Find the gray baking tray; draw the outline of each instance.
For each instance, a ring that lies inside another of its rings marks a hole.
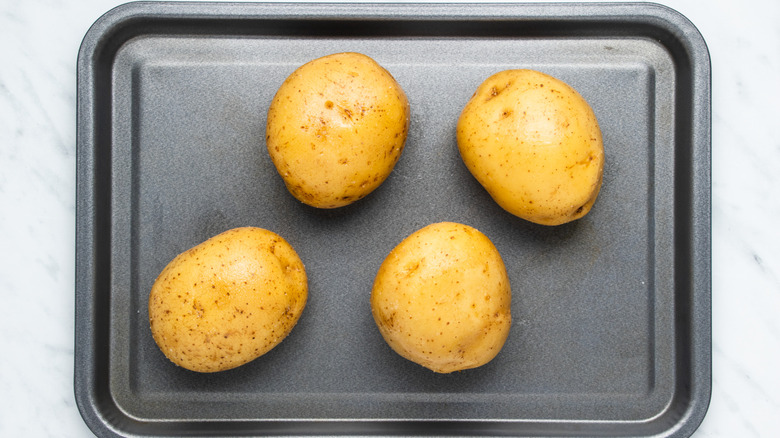
[[[86,34],[78,57],[78,87],[75,396],[85,422],[99,436],[260,435],[683,436],[691,435],[706,414],[711,389],[710,134],[710,64],[706,45],[696,28],[678,12],[655,4],[326,4],[130,3],[107,12]],[[480,82],[495,71],[533,67],[571,83],[592,105],[602,128],[607,156],[602,191],[590,215],[558,228],[534,225],[503,212],[471,176],[457,154],[454,126],[460,111]],[[198,374],[173,366],[153,343],[147,320],[147,295],[156,276],[176,254],[230,227],[260,226],[281,234],[296,248],[306,266],[310,283],[310,299],[298,325],[280,346],[246,366],[215,374]],[[388,180],[366,199],[337,210],[316,210],[290,197],[264,149],[265,109],[281,82],[298,66],[313,58],[342,51],[365,52],[389,70],[405,90],[411,103],[411,129],[404,153]],[[404,237],[429,223],[446,220],[470,224],[489,236],[503,255],[511,279],[513,326],[503,351],[485,367],[446,375],[437,375],[396,355],[383,341],[372,320],[368,299],[374,275],[387,253]]]

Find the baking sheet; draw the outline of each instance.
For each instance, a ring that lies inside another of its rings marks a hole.
[[[76,333],[76,398],[85,421],[97,435],[416,434],[556,436],[690,436],[706,413],[710,389],[710,72],[706,45],[693,25],[672,9],[650,4],[368,5],[132,3],[108,12],[88,31],[79,54]],[[565,80],[592,105],[602,129],[606,153],[604,184],[593,210],[582,220],[558,227],[535,226],[501,210],[470,175],[457,154],[454,128],[460,111],[479,83],[492,73],[509,68],[534,68]],[[309,279],[309,301],[299,324],[280,346],[246,366],[216,374],[197,374],[174,366],[160,353],[149,332],[146,299],[156,275],[175,255],[227,228],[250,225],[270,229],[288,239],[304,261]],[[316,210],[290,197],[264,149],[265,111],[283,78],[309,59],[346,50],[366,53],[390,71],[404,89],[412,107],[410,132],[403,155],[387,181],[366,199],[337,210]],[[482,368],[438,376],[396,355],[383,341],[372,320],[368,298],[375,273],[387,253],[406,236],[429,223],[447,220],[480,228],[496,244],[507,266],[513,292],[513,329],[500,355]]]

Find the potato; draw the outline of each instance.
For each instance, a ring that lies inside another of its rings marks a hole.
[[[600,190],[604,163],[604,152],[601,132],[593,111],[583,97],[567,84],[546,74],[531,70],[506,70],[493,75],[482,83],[463,109],[457,124],[457,142],[462,159],[471,173],[503,209],[521,218],[543,225],[559,225],[581,218],[589,212]]]
[[[253,360],[269,351],[283,340],[297,323],[307,301],[307,278],[303,263],[289,243],[273,232],[259,228],[246,227],[232,229],[213,237],[175,257],[161,272],[152,287],[149,299],[149,317],[152,335],[160,349],[172,362],[189,370],[200,372],[217,372],[237,367]]]
[[[507,339],[511,323],[511,290],[505,267],[498,250],[486,236],[472,227],[452,222],[442,222],[427,226],[410,235],[391,251],[380,267],[375,279],[371,296],[371,306],[374,319],[384,339],[396,353],[438,373],[447,373],[481,366],[492,360],[499,352]]]
[[[313,60],[296,69],[282,84],[273,99],[268,110],[266,132],[266,145],[272,161],[290,193],[303,203],[320,208],[336,208],[355,202],[372,192],[388,177],[402,153],[409,128],[410,108],[405,94],[391,74],[369,57],[358,53],[338,53]]]

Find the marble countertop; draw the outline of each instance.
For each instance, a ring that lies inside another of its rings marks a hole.
[[[4,301],[0,309],[0,436],[39,437],[71,437],[92,436],[76,409],[73,388],[74,332],[74,279],[76,67],[77,50],[87,29],[101,14],[121,2],[113,0],[34,0],[23,2],[5,1],[0,4],[0,207],[0,295]],[[661,0],[688,17],[700,30],[708,45],[712,61],[712,330],[713,387],[709,412],[694,437],[780,437],[780,233],[777,228],[780,209],[780,141],[773,128],[777,123],[780,91],[780,3],[775,0],[711,1]]]

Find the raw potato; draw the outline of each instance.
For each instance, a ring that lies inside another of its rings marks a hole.
[[[307,301],[307,278],[303,264],[291,245],[275,233],[259,228],[246,227],[232,229],[211,238],[174,258],[162,271],[153,285],[149,299],[149,318],[153,337],[162,351],[172,362],[189,370],[200,372],[217,372],[237,367],[253,360],[269,351],[283,340],[297,323]]]
[[[371,306],[374,319],[382,335],[391,348],[402,356],[438,373],[447,373],[481,366],[489,362],[499,353],[507,338],[511,323],[511,290],[504,264],[498,250],[486,236],[474,228],[457,223],[443,222],[427,226],[410,235],[391,251],[381,266],[376,276],[371,297]]]
[[[363,198],[374,190],[389,176],[403,150],[409,126],[410,109],[406,95],[391,74],[369,57],[358,53],[339,53],[316,59],[301,66],[286,79],[274,97],[268,111],[266,134],[266,145],[272,160],[290,193],[300,201],[317,208],[334,208],[344,206]]]
[[[601,188],[604,157],[601,131],[591,107],[575,90],[565,83],[548,75],[532,70],[507,70],[491,76],[481,84],[462,112],[457,125],[457,142],[463,160],[470,171],[500,206],[512,214],[535,223],[546,225],[558,225],[579,219],[589,212]]]

